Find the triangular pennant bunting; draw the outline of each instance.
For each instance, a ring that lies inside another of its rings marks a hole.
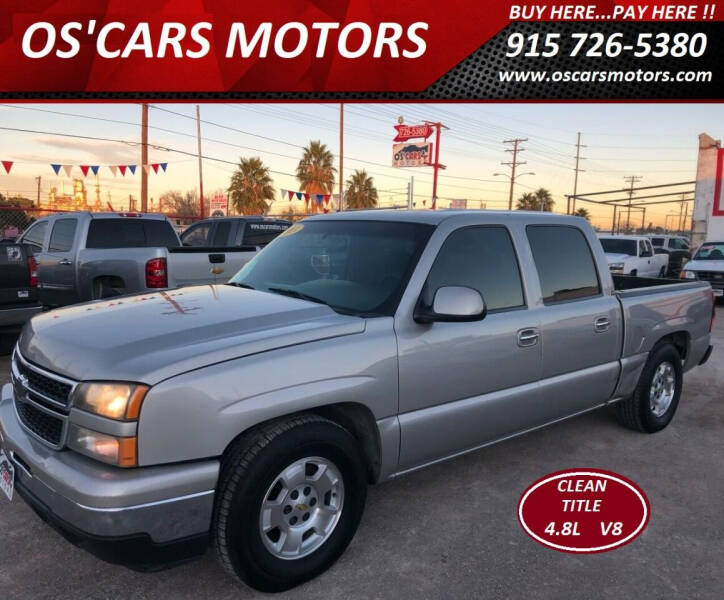
[[[167,168],[168,163],[164,162],[165,163],[160,163],[160,165],[163,171],[165,172]]]
[[[324,197],[324,201],[325,205],[328,205],[330,200],[330,194],[325,194]],[[326,210],[325,212],[327,212]]]
[[[294,195],[294,192],[290,190],[288,190],[287,193],[289,201],[291,201]]]
[[[128,165],[128,169],[130,170],[132,174],[135,174],[136,169],[136,165]]]
[[[303,195],[302,192],[297,192],[295,193],[298,200],[301,199],[302,199]]]
[[[58,175],[61,168],[61,165],[59,164],[50,164],[51,168],[52,168],[56,175]]]
[[[63,165],[63,169],[66,175],[66,176],[70,176],[73,166],[71,165]]]
[[[280,189],[280,192],[283,200],[286,194],[287,190],[283,189]]]
[[[80,165],[80,168],[85,178],[87,175],[90,167],[87,165]]]
[[[159,164],[158,163],[155,163],[151,164],[152,170],[153,168],[154,173],[158,173]]]
[[[142,167],[145,173],[148,174],[150,170],[150,165],[146,164],[145,163]]]
[[[127,167],[126,165],[118,165],[118,168],[122,175],[125,176],[126,171]]]
[[[317,204],[321,206],[321,205],[323,201],[323,195],[321,194],[317,194],[316,197]]]
[[[118,167],[114,165],[115,166],[109,166],[109,168],[114,176],[116,176],[118,168]]]
[[[99,170],[99,165],[92,165],[90,168],[93,174],[93,175],[97,175]]]
[[[14,163],[12,162],[14,161],[7,161],[3,160],[2,163],[3,166],[8,174],[9,174],[10,171]]]

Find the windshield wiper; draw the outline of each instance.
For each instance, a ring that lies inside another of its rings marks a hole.
[[[227,285],[248,289],[254,290],[257,289],[250,285],[245,283],[233,282],[227,282]]]
[[[278,294],[305,300],[330,306],[325,300],[309,295],[303,293],[290,288],[270,287],[266,289],[267,291]]]

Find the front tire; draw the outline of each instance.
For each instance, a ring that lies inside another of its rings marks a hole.
[[[223,463],[216,503],[214,526],[218,554],[225,569],[259,591],[274,592],[286,590],[312,578],[328,569],[344,551],[354,535],[362,515],[366,497],[366,470],[357,442],[350,433],[335,423],[314,415],[301,415],[261,427],[232,446]]]
[[[671,422],[678,406],[683,380],[683,372],[680,354],[673,344],[666,342],[658,345],[653,349],[643,370],[633,396],[616,404],[616,412],[619,422],[630,429],[647,433],[654,433],[663,429]]]

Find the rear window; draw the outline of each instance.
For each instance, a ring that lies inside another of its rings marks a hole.
[[[625,254],[631,256],[637,256],[637,244],[636,240],[616,238],[600,238],[601,244],[605,253],[614,254]]]
[[[664,238],[659,237],[655,237],[650,239],[653,246],[659,247],[663,247],[664,245]]]
[[[44,239],[48,223],[48,221],[42,221],[31,226],[25,233],[22,238],[22,242],[31,245],[35,251],[42,251]]]
[[[246,223],[242,245],[260,246],[264,246],[272,241],[281,233],[290,227],[288,223],[266,223],[262,222],[256,223]]]
[[[599,281],[592,253],[583,233],[578,228],[567,226],[527,226],[527,233],[540,281],[544,303],[560,302],[579,299],[597,295],[601,293]]]
[[[217,224],[212,243],[213,247],[223,247],[228,245],[228,241],[230,233],[231,225],[231,221],[222,221]]]
[[[138,219],[111,218],[107,219],[93,219],[90,223],[86,245],[87,248],[123,248],[146,247],[177,247],[179,243],[171,225],[165,220]]]

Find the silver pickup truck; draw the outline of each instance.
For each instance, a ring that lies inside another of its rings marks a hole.
[[[640,432],[658,432],[672,420],[680,398],[683,373],[708,359],[714,308],[710,284],[612,276],[596,235],[584,219],[539,213],[476,211],[369,211],[315,217],[293,225],[253,259],[227,285],[194,287],[90,303],[37,316],[26,325],[12,359],[12,383],[1,388],[0,433],[7,492],[17,491],[44,518],[76,542],[104,558],[143,570],[176,563],[204,552],[211,539],[224,566],[252,586],[267,591],[287,589],[324,571],[346,549],[361,519],[367,486],[611,403],[622,424]]]
[[[55,215],[37,220],[18,239],[33,248],[38,267],[38,292],[41,303],[47,307],[64,306],[87,300],[107,298],[143,291],[211,283],[224,283],[255,255],[258,249],[289,226],[291,222],[260,217],[241,217],[203,220],[190,226],[180,239],[166,217],[160,214],[75,212]]]

